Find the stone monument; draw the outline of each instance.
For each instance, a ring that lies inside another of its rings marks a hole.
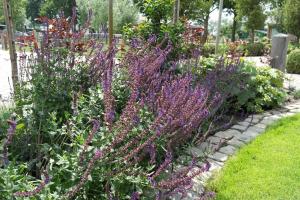
[[[286,67],[286,63],[288,44],[288,35],[284,34],[277,34],[272,37],[272,41],[271,56],[271,65],[272,67],[280,70],[283,72],[285,72]]]

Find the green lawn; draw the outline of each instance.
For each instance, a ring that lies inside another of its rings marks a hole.
[[[236,156],[232,157],[226,164],[223,170],[212,179],[207,188],[214,191],[217,193],[216,199],[221,200],[300,200],[300,115],[296,115],[281,120],[267,129],[266,133],[265,133],[260,136],[250,144],[239,151]]]

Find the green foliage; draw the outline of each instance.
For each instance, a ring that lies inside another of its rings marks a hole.
[[[293,50],[288,56],[287,66],[286,68],[288,73],[293,73],[300,74],[300,49],[295,49],[297,50]]]
[[[300,90],[296,90],[293,94],[294,98],[298,100],[299,98],[300,100]]]
[[[265,1],[263,0],[236,0],[236,6],[239,18],[241,19],[244,18],[246,19],[246,24],[245,22],[246,27],[250,32],[251,30],[252,37],[251,39],[253,43],[254,41],[254,30],[257,29],[262,28],[264,27],[264,23],[266,19],[266,15],[263,13],[263,9],[261,4]]]
[[[245,46],[244,47],[245,56],[263,56],[265,51],[265,46],[264,44],[260,42],[255,42],[257,43],[250,43]]]
[[[240,72],[244,80],[245,87],[243,90],[239,90],[235,91],[237,99],[237,107],[243,108],[249,112],[262,112],[263,110],[272,108],[280,105],[284,101],[286,94],[283,88],[284,74],[278,70],[267,67],[255,67],[250,63],[244,63],[242,67]]]
[[[166,23],[168,19],[172,16],[172,10],[174,2],[174,0],[134,0],[134,2],[139,8],[141,13],[143,13],[151,23],[152,29],[154,34],[155,32],[157,35],[160,31],[160,27],[162,22]]]
[[[211,13],[214,6],[219,1],[215,0],[192,0],[194,1],[186,0],[181,0],[180,3],[181,3],[180,8],[180,12],[181,16],[184,16],[190,19],[198,21],[200,24],[204,24],[204,21],[207,16]]]
[[[72,16],[72,10],[75,5],[75,1],[73,0],[63,0],[65,1],[59,0],[47,0],[43,2],[40,9],[40,15],[42,16],[46,16],[50,18],[53,18],[62,11],[66,17],[68,17]]]
[[[299,13],[300,7],[300,0],[286,0],[284,4],[283,21],[285,27],[288,32],[293,34],[297,36],[299,40],[300,36],[300,11]]]
[[[181,55],[184,55],[191,56],[191,52],[195,47],[196,45],[184,43],[183,33],[185,32],[185,27],[183,23],[179,22],[176,24],[168,23],[164,23],[160,25],[160,30],[156,34],[158,43],[161,42],[167,38],[174,48],[173,47],[172,52],[173,53],[169,54],[169,59],[173,60],[177,58]],[[138,25],[139,26],[135,26],[129,25],[124,27],[123,31],[123,35],[126,39],[141,38],[145,40],[146,40],[150,37],[153,36],[154,32],[153,27],[151,22],[143,22]]]
[[[18,30],[23,30],[24,28],[25,21],[26,17],[26,12],[27,0],[12,0],[10,1],[12,16],[15,28]],[[3,11],[3,0],[0,0],[0,22],[1,24],[5,24],[5,17]]]
[[[215,45],[210,43],[205,43],[203,46],[202,50],[201,55],[205,57],[208,57],[214,54],[215,54]]]
[[[290,43],[289,42],[288,47],[287,53],[289,54],[293,51],[297,49],[300,49],[300,44],[296,44]]]
[[[40,15],[40,9],[43,2],[44,1],[38,0],[28,0],[28,3],[26,7],[26,12],[27,18],[28,18],[33,22],[35,18],[39,17]]]
[[[92,28],[97,31],[103,31],[99,29],[101,29],[103,25],[107,26],[108,16],[108,2],[105,0],[94,0],[90,1],[82,0],[77,0],[79,15],[79,23],[82,25],[86,23],[89,9],[92,9],[92,13],[93,13],[91,21],[91,28]],[[138,10],[134,4],[129,0],[120,0],[114,2],[113,16],[114,24],[114,31],[117,33],[121,33],[123,26],[127,25],[128,24],[134,24],[137,22],[138,14]]]
[[[12,111],[13,110],[9,107],[1,107],[0,105],[0,141],[5,138],[8,127],[7,120],[10,119]]]

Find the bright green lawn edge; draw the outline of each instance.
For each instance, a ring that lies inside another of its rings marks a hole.
[[[216,192],[216,199],[219,200],[300,200],[300,114],[280,120],[268,128],[265,133],[256,138],[253,142],[243,148],[234,156],[229,159],[220,173],[216,174],[208,184],[208,189]]]

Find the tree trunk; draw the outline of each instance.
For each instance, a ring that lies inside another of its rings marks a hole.
[[[202,45],[205,44],[208,38],[208,34],[209,34],[208,30],[209,20],[209,15],[208,13],[205,17],[204,22],[204,33],[202,37],[201,42]]]
[[[6,21],[8,39],[9,49],[11,64],[12,79],[14,91],[16,91],[17,85],[19,81],[18,74],[17,57],[15,45],[14,36],[13,24],[11,12],[10,7],[10,0],[3,0],[3,7],[5,18],[5,23]]]
[[[234,13],[233,23],[232,30],[232,34],[231,41],[234,42],[235,42],[236,38],[235,35],[236,35],[237,21],[237,14],[235,10],[234,12],[233,15]]]
[[[113,0],[109,0],[109,17],[108,21],[109,27],[109,47],[112,47],[113,39]]]
[[[180,4],[180,0],[175,0],[174,4],[173,19],[173,23],[176,24],[178,22],[179,18]]]

